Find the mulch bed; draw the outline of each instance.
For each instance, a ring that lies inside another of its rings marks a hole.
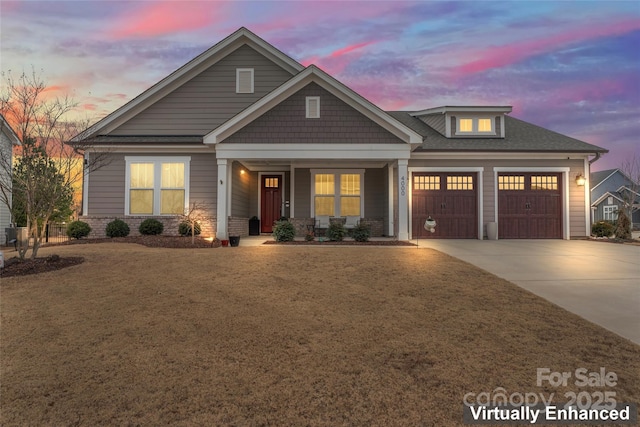
[[[175,236],[149,235],[143,236],[133,236],[110,238],[98,238],[71,240],[58,245],[92,244],[105,243],[137,243],[148,247],[161,248],[212,248],[212,242],[200,237],[196,237],[192,245],[191,237]],[[56,245],[47,245],[51,247]]]
[[[59,270],[68,267],[80,264],[85,261],[83,257],[60,257],[56,255],[52,255],[47,257],[31,259],[25,259],[24,261],[20,261],[16,256],[5,261],[5,267],[0,270],[0,277],[5,278],[15,276],[21,276]]]

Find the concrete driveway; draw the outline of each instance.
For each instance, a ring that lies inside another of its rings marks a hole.
[[[506,240],[490,241],[468,240],[419,240],[419,247],[433,248],[468,262],[516,284],[592,322],[602,326],[640,345],[640,246],[636,246],[580,240],[571,241],[561,240]]]

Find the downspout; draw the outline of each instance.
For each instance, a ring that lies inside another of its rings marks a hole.
[[[591,165],[592,164],[596,161],[601,157],[601,153],[596,151],[595,156],[593,159],[589,160],[589,164]]]

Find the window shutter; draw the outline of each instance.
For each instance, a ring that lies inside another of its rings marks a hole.
[[[306,118],[320,118],[320,97],[306,97]]]
[[[236,93],[254,93],[254,69],[237,69],[236,72]]]

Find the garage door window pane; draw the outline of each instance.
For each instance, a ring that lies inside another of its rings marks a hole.
[[[554,175],[552,176],[531,176],[531,190],[558,190],[558,177]]]
[[[414,176],[414,180],[413,182],[415,190],[440,190],[440,176]]]
[[[498,186],[499,190],[524,190],[524,175],[502,175],[498,177]]]
[[[447,176],[447,190],[473,190],[473,176]]]

